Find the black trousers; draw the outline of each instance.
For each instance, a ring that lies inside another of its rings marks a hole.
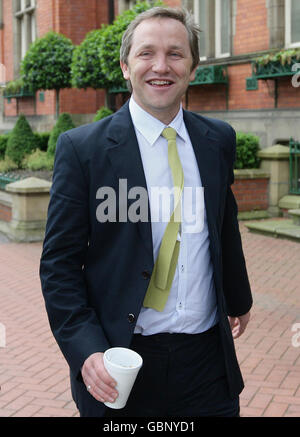
[[[228,392],[228,386],[226,378],[223,352],[219,336],[219,329],[217,325],[202,334],[171,334],[165,333],[148,336],[135,334],[132,341],[131,348],[139,353],[143,359],[143,365],[138,375],[126,405],[123,409],[116,409],[106,408],[105,417],[149,417],[202,416],[239,417],[239,398],[231,399]]]

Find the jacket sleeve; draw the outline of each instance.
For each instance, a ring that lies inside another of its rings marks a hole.
[[[57,145],[46,229],[40,265],[40,277],[44,299],[51,329],[55,338],[73,373],[77,378],[81,378],[81,367],[88,356],[95,352],[104,351],[109,345],[94,309],[90,307],[84,275],[84,264],[88,248],[89,232],[89,207],[88,200],[89,196],[88,185],[76,151],[68,134],[66,133],[60,136]]]
[[[234,171],[233,173],[236,149],[236,135],[232,128],[232,153],[229,165],[229,180],[227,190],[221,236],[222,244],[223,290],[226,302],[227,314],[230,316],[236,317],[247,313],[250,309],[253,302],[245,261],[242,245],[237,216],[238,212],[238,208],[230,185],[234,182]]]

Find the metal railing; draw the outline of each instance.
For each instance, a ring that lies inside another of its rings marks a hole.
[[[300,195],[300,142],[296,141],[292,138],[291,138],[289,142],[290,155],[289,159],[290,169],[290,175],[289,192],[292,194],[296,194]]]
[[[4,173],[0,173],[0,189],[4,190],[6,185],[10,183],[15,182],[21,179],[19,176],[12,176],[8,174]]]

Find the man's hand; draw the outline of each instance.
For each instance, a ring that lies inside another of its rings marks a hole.
[[[91,395],[97,400],[101,402],[114,402],[117,396],[118,396],[118,392],[114,389],[116,382],[109,374],[106,370],[103,363],[103,353],[98,352],[91,355],[86,359],[82,367],[81,371],[83,380],[86,387],[90,387],[88,390]]]
[[[249,312],[243,315],[236,317],[234,317],[228,316],[228,318],[232,332],[233,338],[235,339],[242,335],[245,330],[250,318],[250,310]]]

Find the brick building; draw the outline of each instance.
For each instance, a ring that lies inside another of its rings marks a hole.
[[[267,72],[262,78],[252,75],[252,62],[259,56],[270,53],[275,53],[283,49],[300,47],[300,0],[165,0],[165,4],[172,6],[184,5],[193,12],[202,29],[200,44],[201,62],[197,79],[189,88],[183,103],[188,109],[226,120],[238,130],[255,133],[260,137],[262,148],[279,142],[286,144],[291,136],[299,140],[300,92],[300,80],[292,82],[292,74],[286,75],[286,69],[275,76]],[[0,5],[0,63],[5,65],[6,81],[17,79],[19,72],[19,64],[31,41],[52,29],[67,36],[76,44],[80,43],[88,31],[99,27],[110,20],[109,0],[1,0]],[[39,130],[49,130],[53,124],[55,109],[55,97],[52,91],[40,91],[33,97],[14,98],[9,100],[1,97],[0,131],[12,129],[18,113],[24,113],[35,128]],[[61,92],[60,112],[70,112],[77,124],[90,121],[99,107],[105,103],[105,94],[103,90],[91,90],[66,89]],[[114,10],[115,14],[131,6],[134,0],[114,0]]]

